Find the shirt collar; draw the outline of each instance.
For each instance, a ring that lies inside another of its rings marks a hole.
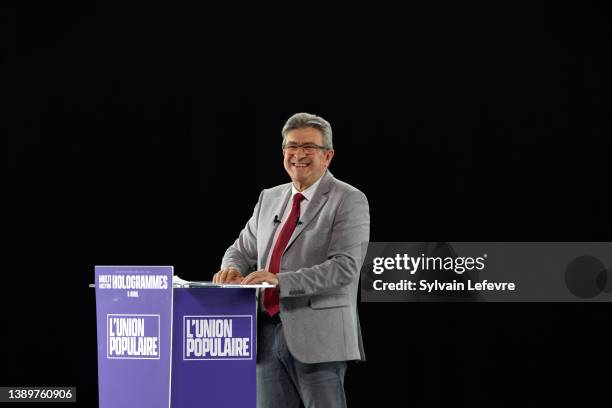
[[[292,191],[292,198],[295,194],[300,193],[304,196],[306,200],[310,201],[314,195],[319,185],[321,180],[325,174],[324,172],[323,175],[314,183],[303,191],[299,191],[294,187],[293,183],[291,183]]]

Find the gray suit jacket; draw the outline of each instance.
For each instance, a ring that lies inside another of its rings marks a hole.
[[[300,218],[302,224],[298,225],[285,250],[278,275],[280,292],[280,315],[288,348],[296,359],[305,363],[313,363],[364,359],[364,355],[357,309],[357,294],[360,271],[365,255],[365,245],[369,240],[369,208],[367,199],[361,191],[335,178],[328,170],[324,175],[306,211]],[[262,191],[252,216],[233,245],[228,248],[223,258],[221,268],[235,267],[244,275],[255,269],[264,269],[268,254],[272,247],[275,228],[281,228],[280,224],[274,223],[275,215],[281,217],[291,195],[291,182]]]

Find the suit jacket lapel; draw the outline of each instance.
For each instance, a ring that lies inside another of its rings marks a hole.
[[[262,254],[262,258],[260,260],[260,265],[262,265],[262,268],[267,268],[267,261],[269,252],[272,250],[272,245],[275,245],[272,241],[275,235],[276,229],[282,227],[282,223],[273,223],[272,227],[267,229],[263,238],[266,243],[265,250]],[[291,184],[288,184],[287,188],[280,194],[276,205],[270,219],[273,220],[276,215],[279,220],[282,219],[284,212],[290,197],[291,197]]]
[[[323,177],[305,213],[299,217],[302,224],[297,226],[284,251],[286,251],[308,225],[317,215],[328,199],[328,193],[331,187],[331,183],[333,179],[333,176],[329,170],[321,177]]]

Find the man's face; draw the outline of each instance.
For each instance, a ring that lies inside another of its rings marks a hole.
[[[303,148],[291,149],[285,148],[283,151],[285,168],[292,180],[296,188],[301,191],[310,186],[321,177],[329,165],[334,155],[334,151],[315,148],[310,152]],[[289,130],[285,143],[285,147],[299,145],[306,146],[323,146],[323,138],[322,134],[318,129],[310,127]]]

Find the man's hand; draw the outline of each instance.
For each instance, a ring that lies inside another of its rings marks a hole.
[[[276,285],[280,284],[276,275],[266,270],[260,270],[251,273],[244,278],[241,283],[244,284],[260,284],[266,282],[272,285]]]
[[[243,277],[240,271],[232,267],[231,267],[220,270],[213,277],[213,283],[241,283]]]

